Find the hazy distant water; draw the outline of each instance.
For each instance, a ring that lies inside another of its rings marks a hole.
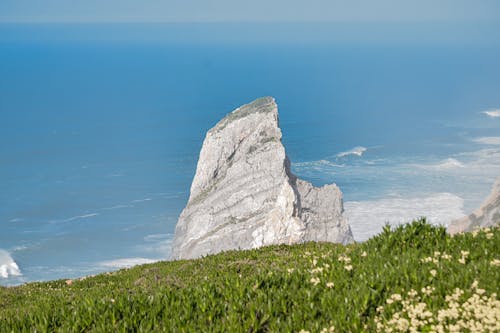
[[[466,48],[460,44],[316,43],[223,43],[206,44],[153,41],[30,40],[30,38],[0,38],[0,250],[0,284],[6,284],[32,280],[79,276],[167,257],[177,218],[185,204],[204,135],[225,113],[260,96],[273,95],[278,102],[284,142],[296,173],[318,185],[335,181],[344,192],[347,212],[357,239],[362,240],[378,231],[385,220],[397,223],[426,214],[434,223],[445,223],[474,209],[488,193],[495,177],[500,175],[500,118],[491,118],[480,112],[500,107],[500,47],[486,44]],[[16,277],[13,262],[18,264],[21,275]]]

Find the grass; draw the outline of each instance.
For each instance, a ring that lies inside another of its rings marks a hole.
[[[477,318],[465,318],[465,311],[456,318],[443,316],[443,312],[449,305],[452,296],[465,307],[475,294],[480,294],[490,311],[483,316],[498,326],[500,321],[500,307],[496,297],[499,287],[500,275],[499,258],[500,230],[496,228],[484,231],[449,236],[443,227],[432,227],[422,219],[407,225],[392,229],[385,227],[382,233],[363,243],[346,246],[326,243],[311,243],[289,246],[281,245],[246,251],[232,251],[195,260],[154,263],[69,282],[63,280],[26,284],[18,287],[0,288],[0,332],[202,332],[300,332],[328,332],[334,326],[335,332],[390,331],[406,331],[393,319],[407,318],[412,326],[412,315],[422,319],[418,331],[429,332],[443,324],[448,330],[461,319],[469,323]],[[425,320],[410,312],[413,303],[422,303],[429,319]],[[458,288],[463,293],[458,296],[454,294]]]

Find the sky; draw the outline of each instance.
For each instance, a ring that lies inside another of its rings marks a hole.
[[[243,1],[239,0],[0,0],[0,23],[38,23],[42,22],[53,23],[132,22],[303,22],[376,22],[425,21],[452,22],[475,21],[500,21],[500,1],[496,0],[352,0],[247,0]]]

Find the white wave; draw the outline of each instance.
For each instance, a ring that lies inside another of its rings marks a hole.
[[[25,219],[19,218],[13,218],[8,221],[14,223],[16,222],[20,222],[24,220]]]
[[[487,115],[488,117],[495,118],[500,117],[500,109],[493,109],[491,110],[487,110],[480,113]]]
[[[151,198],[144,198],[146,199],[141,199],[133,200],[130,202],[135,203],[144,202],[154,200]]]
[[[76,216],[61,220],[56,220],[50,222],[52,223],[64,223],[69,222],[80,219],[84,219],[94,217],[99,215],[99,213],[91,213],[87,214],[81,215]]]
[[[107,207],[100,209],[103,210],[112,210],[124,208],[129,208],[134,206],[132,205],[114,205],[116,206]]]
[[[156,257],[165,258],[169,257],[171,251],[174,234],[152,234],[144,237],[146,244],[142,244],[136,247],[138,250],[142,252],[148,253],[148,255]]]
[[[476,143],[488,145],[500,145],[500,137],[477,137],[479,138],[474,138],[472,141]]]
[[[416,167],[426,169],[439,171],[442,170],[447,170],[460,168],[464,168],[465,166],[463,163],[454,158],[449,158],[444,160],[443,160],[435,164],[417,164],[409,165]]]
[[[22,274],[17,264],[8,252],[0,249],[0,278],[8,278],[11,276],[21,276]]]
[[[166,234],[151,234],[144,237],[144,240],[148,242],[154,242],[160,240],[164,240],[170,237],[172,237],[172,234],[168,234],[164,233]]]
[[[10,251],[14,252],[18,251],[22,251],[28,249],[29,247],[25,245],[19,245],[21,246],[17,246],[11,249],[13,250]]]
[[[322,167],[333,167],[342,168],[346,166],[342,164],[337,164],[327,160],[322,159],[322,160],[311,161],[305,162],[301,162],[293,163],[293,166],[297,168],[311,168],[318,169]]]
[[[99,262],[99,266],[110,268],[127,268],[135,266],[144,264],[157,262],[158,260],[136,257],[138,258],[125,258],[106,261]]]
[[[363,153],[367,151],[367,148],[362,146],[359,146],[355,147],[350,150],[337,154],[337,157],[343,157],[351,155],[359,156],[359,157],[363,155]]]
[[[415,219],[421,217],[426,217],[429,222],[433,224],[447,225],[450,221],[464,216],[463,208],[464,200],[456,195],[449,193],[438,193],[423,197],[408,199],[396,198],[375,200],[371,201],[359,201],[345,202],[345,212],[352,230],[354,237],[356,241],[363,241],[382,231],[382,228],[387,222],[392,225],[396,225],[410,222]]]

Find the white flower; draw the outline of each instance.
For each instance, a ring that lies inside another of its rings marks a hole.
[[[310,282],[316,286],[317,285],[320,283],[320,279],[316,277],[314,277],[310,279]]]
[[[500,260],[498,259],[493,259],[490,263],[490,265],[495,266],[500,266]]]

